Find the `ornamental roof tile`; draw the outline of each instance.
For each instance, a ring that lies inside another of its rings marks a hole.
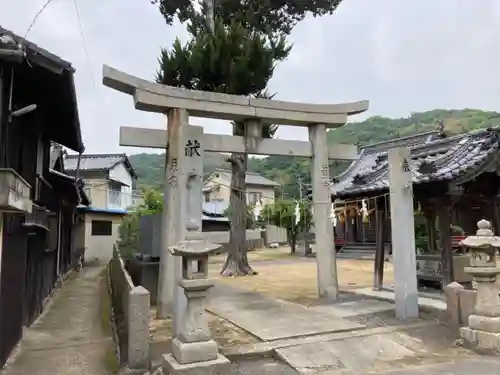
[[[415,185],[439,181],[446,181],[461,184],[484,172],[495,160],[500,147],[500,130],[494,127],[474,132],[446,138],[427,137],[424,141],[420,134],[414,137],[418,142],[413,143],[407,142],[403,145],[398,144],[398,140],[394,140],[392,147],[386,147],[380,152],[380,148],[368,147],[362,149],[358,159],[349,166],[346,171],[334,178],[331,187],[332,196],[337,198],[350,197],[360,197],[367,194],[381,193],[389,189],[388,172],[388,149],[404,146],[411,149],[412,158],[409,164],[412,174],[413,184]]]

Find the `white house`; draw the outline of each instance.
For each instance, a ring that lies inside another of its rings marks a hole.
[[[279,187],[279,184],[256,173],[252,172],[246,172],[246,203],[254,205],[258,203],[262,206],[274,203],[275,197],[275,188]],[[222,169],[218,169],[207,178],[203,187],[204,200],[206,203],[211,202],[225,202],[229,205],[230,197],[231,171]]]
[[[66,155],[64,162],[67,173],[82,178],[85,183],[85,191],[91,202],[90,206],[80,208],[81,215],[85,218],[85,226],[84,245],[86,249],[85,257],[87,261],[97,261],[104,264],[111,258],[113,245],[118,239],[118,229],[123,216],[127,214],[128,210],[138,204],[140,198],[134,192],[137,176],[126,154],[91,154],[82,155],[79,162],[78,155]]]

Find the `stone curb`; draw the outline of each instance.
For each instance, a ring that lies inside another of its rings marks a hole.
[[[106,275],[107,289],[109,301],[108,300],[109,306],[109,319],[111,324],[113,341],[115,349],[115,353],[118,364],[122,365],[120,349],[120,345],[117,325],[115,317],[114,309],[112,301],[113,297],[112,296],[112,289],[111,276],[110,274],[109,263],[105,270]]]
[[[419,296],[418,301],[419,309],[425,312],[441,313],[446,312],[447,307],[445,302],[441,300],[433,299],[421,296]],[[348,291],[351,293],[368,297],[382,301],[393,302],[394,304],[395,300],[394,292],[386,290],[378,291],[371,290],[365,289],[356,289]]]

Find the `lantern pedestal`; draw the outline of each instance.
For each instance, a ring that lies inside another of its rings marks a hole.
[[[500,269],[496,267],[496,253],[497,249],[500,245],[500,238],[494,236],[491,230],[491,224],[485,220],[481,220],[478,224],[478,230],[476,236],[467,237],[462,243],[472,251],[470,266],[465,268],[465,272],[471,274],[476,284],[477,294],[476,304],[474,310],[474,314],[469,316],[468,327],[464,327],[460,329],[460,335],[464,340],[478,349],[485,350],[500,350],[500,301],[496,284],[497,277],[500,273]]]
[[[163,356],[163,369],[166,374],[195,375],[210,374],[215,375],[226,371],[226,366],[231,362],[219,353],[217,343],[212,339],[205,311],[204,302],[209,290],[214,285],[208,278],[208,256],[222,247],[202,240],[186,240],[168,250],[174,255],[182,257],[182,278],[179,283],[187,298],[187,305],[185,314],[180,319],[178,332],[172,341],[172,353]]]

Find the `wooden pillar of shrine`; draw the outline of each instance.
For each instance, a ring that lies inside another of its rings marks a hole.
[[[450,225],[451,225],[450,217],[451,207],[451,201],[448,197],[444,197],[435,204],[438,220],[439,237],[441,261],[442,283],[443,287],[454,281],[453,259],[452,246],[452,237]]]
[[[379,197],[376,201],[376,247],[374,267],[374,273],[373,290],[381,290],[383,286],[384,267],[385,257],[385,242],[386,236],[385,223],[386,225],[385,214],[386,216],[385,207],[386,207],[384,197]]]
[[[490,213],[492,228],[493,232],[497,237],[500,233],[500,212],[499,205],[500,201],[496,194],[491,193],[485,196],[484,204],[486,211]]]

